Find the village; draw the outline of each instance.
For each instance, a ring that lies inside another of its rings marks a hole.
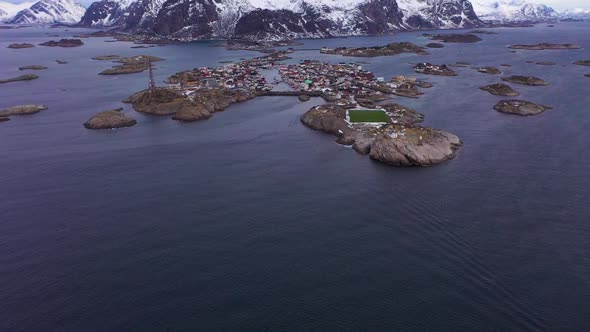
[[[395,77],[387,83],[383,77],[377,77],[357,63],[345,64],[347,63],[332,64],[314,60],[304,60],[297,64],[287,64],[283,61],[290,59],[289,55],[292,51],[286,50],[255,58],[234,63],[228,63],[216,68],[200,67],[193,70],[174,74],[167,81],[169,89],[178,91],[187,96],[191,96],[201,90],[206,89],[222,89],[254,94],[258,96],[266,95],[281,96],[298,96],[302,97],[321,96],[327,101],[352,107],[360,105],[368,106],[377,101],[388,99],[387,95],[393,94],[406,97],[415,98],[421,94],[417,87],[430,87],[429,83],[418,81],[414,78],[401,76]]]

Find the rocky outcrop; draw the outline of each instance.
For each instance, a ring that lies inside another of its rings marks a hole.
[[[180,94],[173,90],[162,88],[157,88],[150,90],[145,90],[135,94],[128,98],[127,102],[131,103],[134,109],[139,112],[155,115],[173,115],[173,119],[183,121],[195,121],[209,118],[213,113],[223,111],[232,104],[246,101],[255,97],[255,94],[239,91],[231,91],[223,89],[209,89],[197,91],[188,96]]]
[[[498,68],[492,67],[482,67],[477,69],[479,73],[494,74],[501,74],[501,72]]]
[[[148,69],[151,62],[155,62],[165,60],[155,56],[149,56],[143,55],[127,57],[121,57],[114,55],[108,55],[106,56],[99,56],[92,59],[99,60],[115,60],[114,62],[120,64],[114,66],[99,73],[99,75],[115,75],[137,73],[142,72]]]
[[[4,117],[16,115],[28,115],[37,113],[44,110],[48,109],[47,105],[33,104],[29,104],[27,105],[23,105],[15,106],[3,109],[0,109],[0,117]]]
[[[31,48],[36,47],[32,44],[28,43],[13,43],[7,46],[7,47],[12,49],[16,49]]]
[[[480,88],[480,89],[488,92],[494,95],[503,96],[517,96],[520,94],[519,93],[506,84],[498,83],[496,84],[489,85],[481,87]]]
[[[298,96],[299,101],[304,102],[306,102],[310,100],[311,98],[310,96],[305,94],[302,94]]]
[[[38,44],[42,46],[53,47],[63,47],[67,48],[74,47],[78,47],[84,45],[84,43],[79,39],[62,39],[58,41],[51,40],[40,44]]]
[[[88,129],[110,129],[128,127],[135,125],[137,122],[136,120],[130,117],[126,116],[122,113],[122,108],[113,110],[105,111],[99,113],[84,123],[84,127]]]
[[[511,49],[535,50],[562,50],[581,49],[581,46],[573,44],[561,44],[543,43],[539,43],[541,44],[522,45],[524,44],[518,45],[512,45],[508,47]]]
[[[433,75],[444,76],[457,76],[457,73],[452,70],[445,65],[436,65],[429,63],[419,63],[414,66],[414,70],[418,73]]]
[[[520,100],[502,100],[495,105],[493,108],[499,112],[524,116],[528,116],[537,115],[542,113],[546,110],[551,109],[551,107],[534,103],[528,101]]]
[[[168,89],[160,88],[150,90],[144,90],[133,95],[127,100],[133,107],[136,111],[154,115],[171,115],[176,113],[186,102],[185,98],[177,92]]]
[[[213,115],[209,111],[203,104],[197,103],[183,103],[180,109],[176,111],[172,118],[172,119],[181,121],[185,122],[189,122],[202,120],[210,118]]]
[[[338,143],[352,146],[354,150],[362,154],[368,154],[371,159],[398,166],[431,166],[453,158],[462,143],[458,137],[452,134],[439,130],[418,126],[423,120],[423,116],[414,110],[397,104],[389,104],[382,106],[391,120],[387,124],[376,127],[363,125],[351,124],[346,123],[346,109],[332,104],[313,107],[301,117],[301,122],[309,128],[331,134],[338,137]]]
[[[512,75],[514,76],[506,77],[502,77],[501,79],[508,82],[526,85],[533,86],[547,86],[550,84],[542,79],[536,77],[530,76]]]
[[[574,62],[574,64],[582,66],[590,66],[590,60],[582,60]]]
[[[432,166],[454,158],[457,151],[462,144],[461,140],[456,135],[446,132],[429,128],[418,127],[416,128],[407,129],[405,135],[396,137],[387,131],[377,136],[372,145],[369,155],[371,159],[390,164],[401,166]],[[393,133],[401,127],[395,126],[390,128]]]
[[[7,83],[21,81],[26,81],[33,80],[39,78],[39,76],[32,74],[24,74],[26,75],[21,75],[16,77],[5,79],[0,79],[0,83]]]

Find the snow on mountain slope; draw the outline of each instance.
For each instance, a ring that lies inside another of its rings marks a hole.
[[[11,19],[20,11],[28,8],[35,3],[31,2],[26,2],[18,4],[16,4],[5,2],[0,1],[0,22],[3,22],[7,20]]]
[[[324,37],[343,35],[377,34],[399,30],[427,28],[454,28],[478,26],[482,24],[475,14],[469,0],[166,0],[136,0],[124,6],[119,2],[131,0],[101,0],[90,5],[79,25],[84,26],[105,26],[122,28],[129,31],[136,31],[189,39],[226,38],[230,37],[275,39],[279,38]]]
[[[557,19],[559,15],[554,9],[545,5],[537,3],[527,2],[523,0],[473,0],[473,6],[476,13],[482,20],[489,21],[509,22],[528,21],[549,21]]]
[[[42,0],[35,3],[28,8],[20,11],[11,19],[7,22],[11,24],[27,24],[50,23],[77,23],[84,14],[86,10],[81,4],[72,0]]]

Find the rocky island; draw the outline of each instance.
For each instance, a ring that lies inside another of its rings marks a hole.
[[[119,64],[109,69],[104,70],[98,74],[101,75],[113,75],[126,74],[137,73],[142,72],[148,69],[151,62],[155,62],[164,60],[164,59],[154,56],[141,55],[137,56],[125,57],[121,57],[114,55],[110,55],[106,56],[99,56],[92,59],[99,60],[115,60],[114,62]]]
[[[104,111],[99,113],[84,123],[84,127],[88,129],[110,129],[128,127],[135,125],[137,122],[136,120],[130,117],[126,116],[122,113],[123,108],[119,108],[112,110]]]
[[[550,84],[549,83],[539,78],[531,76],[514,75],[512,76],[506,77],[502,77],[501,79],[508,82],[525,85],[534,86],[547,86]]]
[[[424,81],[420,81],[413,77],[400,76],[396,76],[391,80],[390,85],[392,89],[391,92],[393,94],[399,96],[411,98],[418,98],[418,96],[424,94],[418,88],[430,88],[433,86],[431,83]]]
[[[445,65],[436,65],[429,63],[419,63],[414,66],[414,70],[418,73],[433,75],[444,76],[457,76],[457,73],[452,70]]]
[[[488,92],[494,95],[503,96],[518,96],[519,94],[518,92],[513,89],[509,86],[505,84],[500,83],[496,83],[496,84],[487,85],[487,86],[480,87],[480,89]]]
[[[482,67],[477,69],[479,73],[494,74],[501,74],[501,72],[498,68],[492,67]]]
[[[453,157],[462,142],[455,135],[439,130],[418,126],[423,119],[422,115],[413,110],[397,104],[376,105],[375,102],[385,100],[389,94],[405,94],[413,97],[421,93],[416,87],[429,88],[432,84],[412,78],[399,76],[386,83],[357,64],[335,64],[306,60],[298,64],[283,64],[282,60],[288,59],[287,52],[277,52],[265,56],[212,68],[203,67],[174,74],[167,81],[168,87],[153,87],[130,96],[127,100],[136,111],[149,114],[167,116],[180,121],[196,121],[210,118],[214,112],[222,111],[233,104],[249,100],[258,96],[293,96],[305,101],[311,96],[322,97],[328,104],[313,108],[301,118],[302,122],[311,128],[328,132],[337,135],[341,144],[353,145],[356,150],[382,162],[403,166],[420,165],[425,166],[438,164]],[[272,68],[278,69],[281,80],[267,82],[261,71]],[[287,91],[275,91],[272,87],[280,82],[286,84],[292,89]],[[373,110],[363,108],[372,106]]]
[[[33,104],[27,105],[20,105],[7,108],[3,109],[0,109],[0,117],[4,117],[16,115],[28,115],[37,113],[44,110],[48,109],[47,105]]]
[[[495,105],[493,108],[499,112],[524,116],[528,116],[537,115],[542,113],[546,110],[551,109],[551,107],[534,103],[528,101],[520,100],[502,100]]]
[[[474,43],[478,42],[482,40],[481,38],[473,34],[422,34],[432,40],[439,41],[446,43]]]
[[[517,45],[513,45],[509,46],[510,49],[529,50],[562,50],[581,49],[581,46],[573,44],[559,44],[545,43],[541,43],[539,44],[535,44],[527,45],[523,44]]]
[[[48,69],[47,67],[39,65],[31,65],[29,66],[24,66],[17,68],[21,71],[26,70],[43,70]]]
[[[574,64],[582,66],[590,66],[590,60],[582,60],[574,62]]]
[[[153,115],[167,116],[173,115],[172,119],[189,122],[201,120],[210,118],[214,112],[222,111],[234,103],[241,102],[254,98],[255,94],[239,91],[229,91],[221,88],[215,89],[208,89],[201,91],[188,97],[171,89],[157,88],[142,91],[131,96],[126,102],[130,103],[136,111]]]
[[[20,81],[24,81],[33,80],[39,78],[39,76],[32,74],[24,74],[26,75],[21,75],[16,77],[5,79],[0,79],[0,83],[7,83]]]
[[[292,40],[260,40],[238,39],[231,39],[226,42],[225,47],[228,50],[233,51],[240,50],[257,51],[263,53],[268,53],[268,54],[276,52],[275,47],[282,47],[303,45],[303,43]]]
[[[57,41],[52,40],[39,44],[40,46],[55,47],[66,47],[64,48],[78,47],[84,45],[84,43],[79,39],[59,39],[61,40]]]
[[[367,57],[390,56],[405,53],[414,53],[420,55],[426,55],[428,54],[423,47],[421,47],[409,42],[401,42],[399,43],[393,43],[383,46],[352,48],[343,47],[335,48],[322,48],[319,53],[326,54],[331,54],[355,57]]]
[[[32,44],[28,43],[13,43],[7,46],[7,47],[12,49],[16,49],[31,48],[36,47]]]
[[[397,104],[391,104],[383,105],[373,112],[383,112],[383,123],[373,124],[375,123],[351,122],[349,110],[332,104],[313,107],[301,117],[301,122],[309,128],[331,134],[338,137],[337,142],[346,145],[351,145],[357,152],[367,155],[372,159],[389,164],[401,166],[432,166],[453,158],[462,144],[461,140],[453,134],[435,129],[418,126],[423,120],[423,116],[414,110]],[[359,110],[360,114],[371,111]]]

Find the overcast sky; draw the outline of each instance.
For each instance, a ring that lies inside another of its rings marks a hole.
[[[559,11],[566,9],[577,8],[583,8],[590,9],[590,0],[530,0],[530,2],[542,3],[552,7]],[[33,2],[38,0],[0,0],[1,1],[5,1],[14,3],[29,2]],[[94,1],[92,0],[77,0],[85,6],[87,6]],[[497,0],[488,0],[492,2]]]

